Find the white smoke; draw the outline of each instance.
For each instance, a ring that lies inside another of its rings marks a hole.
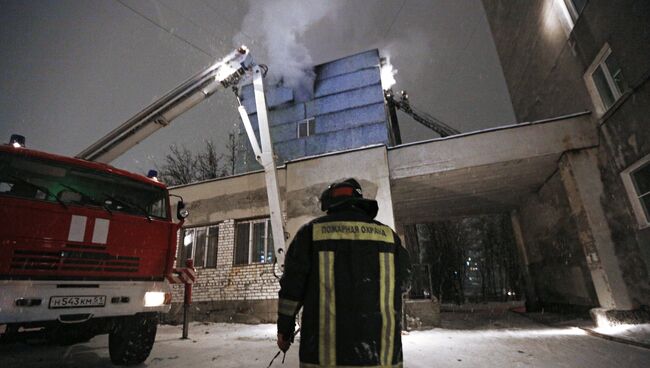
[[[242,44],[248,45],[255,60],[259,63],[268,64],[272,84],[280,82],[285,86],[294,89],[297,99],[304,99],[312,96],[315,75],[312,69],[313,61],[308,48],[302,42],[302,36],[311,26],[327,17],[335,14],[342,4],[342,0],[248,0],[249,10],[242,22],[242,29],[233,39],[235,46]]]

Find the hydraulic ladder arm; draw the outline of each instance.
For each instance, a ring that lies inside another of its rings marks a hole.
[[[253,65],[249,50],[244,45],[189,79],[162,97],[96,142],[78,154],[77,158],[104,163],[109,163],[140,142],[148,137],[159,129],[168,125],[177,117],[209,97],[221,87],[226,88],[237,84],[246,73]]]
[[[246,75],[252,75],[261,135],[261,149],[256,139],[244,107],[240,103],[239,110],[257,158],[264,168],[275,252],[276,263],[283,269],[284,262],[285,236],[273,149],[267,117],[267,110],[264,93],[263,78],[266,72],[265,68],[254,64],[248,48],[242,46],[225,57],[189,79],[165,95],[81,152],[76,157],[90,161],[109,163],[161,128],[167,126],[176,118],[212,95],[220,88],[236,87]]]
[[[384,95],[389,109],[398,109],[411,116],[415,120],[421,124],[438,133],[441,137],[445,137],[453,135],[459,134],[461,132],[430,115],[424,112],[418,111],[412,107],[408,98],[408,94],[404,91],[401,91],[399,98],[396,98],[394,92],[390,89],[384,91]],[[391,112],[391,119],[396,119],[396,115]],[[400,140],[397,144],[401,144]],[[397,125],[395,121],[393,124]]]

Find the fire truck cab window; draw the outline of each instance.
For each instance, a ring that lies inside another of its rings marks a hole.
[[[92,169],[75,166],[60,162],[21,156],[16,156],[6,153],[0,153],[0,195],[62,203],[66,205],[74,205],[88,207],[96,207],[104,210],[125,213],[142,217],[159,218],[168,218],[167,192],[162,188],[142,182],[123,176]]]

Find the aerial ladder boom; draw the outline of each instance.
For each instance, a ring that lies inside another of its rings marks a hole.
[[[243,46],[189,79],[153,103],[80,153],[75,157],[87,160],[104,163],[109,163],[140,142],[148,137],[159,129],[168,125],[177,117],[209,97],[221,87],[226,88],[237,84],[246,73],[253,65],[249,50]]]
[[[241,81],[251,75],[253,79],[261,142],[261,148],[258,143],[246,111],[240,102],[239,111],[257,159],[264,167],[275,253],[275,260],[282,270],[284,259],[285,236],[273,149],[268,122],[264,91],[263,78],[266,73],[266,66],[255,65],[248,49],[244,45],[189,79],[153,103],[80,153],[75,157],[96,162],[109,163],[151,135],[159,129],[168,125],[176,118],[212,95],[221,88],[236,87]]]
[[[389,108],[398,109],[411,116],[415,120],[421,124],[438,133],[441,137],[445,137],[453,135],[460,134],[460,131],[448,125],[425,112],[419,111],[411,106],[408,95],[405,91],[401,91],[399,97],[396,97],[394,92],[390,89],[384,91],[385,98]],[[396,119],[392,113],[391,114],[391,118]],[[397,125],[394,121],[393,125]]]

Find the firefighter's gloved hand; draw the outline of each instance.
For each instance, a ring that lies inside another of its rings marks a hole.
[[[290,338],[285,337],[283,334],[279,333],[277,335],[277,345],[280,350],[285,353],[288,351],[292,342]]]

